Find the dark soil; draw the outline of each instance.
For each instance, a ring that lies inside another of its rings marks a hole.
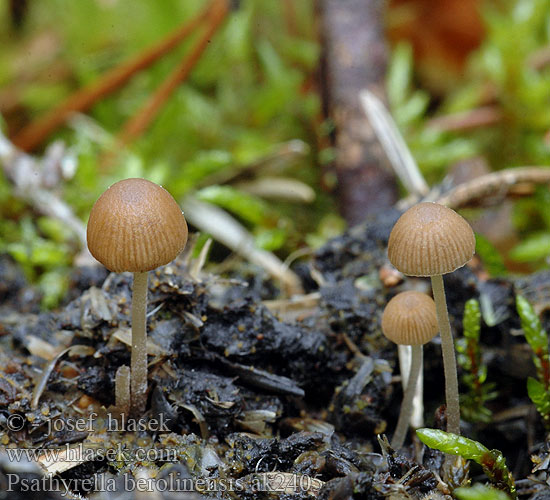
[[[62,498],[45,482],[34,492],[24,488],[43,480],[43,465],[8,457],[5,448],[52,448],[79,445],[96,450],[84,459],[67,461],[52,479],[71,481],[72,492],[93,498],[195,498],[199,493],[162,491],[169,480],[212,480],[211,486],[199,487],[200,498],[307,499],[444,498],[469,472],[461,462],[450,472],[443,470],[441,453],[427,450],[421,455],[418,440],[397,454],[378,435],[394,432],[402,394],[392,372],[398,373],[396,349],[379,331],[383,307],[393,295],[408,288],[429,291],[429,281],[409,278],[393,286],[384,285],[379,269],[388,266],[385,249],[389,232],[400,213],[391,210],[335,239],[318,251],[307,267],[309,288],[320,295],[316,307],[305,308],[295,321],[275,316],[261,301],[273,295],[274,285],[250,268],[238,280],[204,275],[202,281],[193,280],[183,259],[150,273],[148,335],[150,340],[148,412],[141,418],[164,422],[161,430],[115,431],[109,424],[108,408],[114,404],[114,377],[119,366],[130,363],[130,349],[121,339],[128,335],[131,300],[131,275],[106,274],[102,267],[76,270],[69,304],[54,313],[39,313],[37,295],[8,258],[0,259],[0,446],[0,489],[12,481],[9,499]],[[535,372],[515,311],[514,298],[518,289],[542,312],[550,306],[550,273],[541,273],[514,281],[482,279],[483,274],[466,267],[444,277],[453,330],[459,337],[465,301],[473,297],[481,299],[484,315],[481,335],[484,360],[488,366],[488,379],[496,384],[497,398],[488,403],[494,417],[488,425],[463,422],[464,435],[503,452],[522,498],[543,499],[549,461],[542,422],[527,396],[526,378]],[[444,427],[444,387],[440,348],[437,338],[425,348],[425,404],[428,427]],[[159,491],[148,495],[128,489],[128,481],[139,476],[157,484]],[[169,460],[145,459],[133,453],[139,449],[173,452]],[[68,424],[92,415],[90,428],[76,430]],[[470,477],[484,482],[483,473],[472,466]],[[115,457],[101,455],[106,448],[123,450]],[[532,475],[534,453],[540,469]],[[68,346],[81,346],[59,355]],[[93,487],[110,491],[93,493]],[[22,425],[14,431],[14,420]]]

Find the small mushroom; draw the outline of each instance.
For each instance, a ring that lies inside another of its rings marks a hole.
[[[441,337],[445,378],[448,432],[460,435],[460,414],[458,384],[455,351],[448,315],[442,275],[453,271],[463,266],[472,258],[475,251],[475,237],[472,229],[466,220],[452,210],[438,203],[424,202],[412,207],[401,216],[393,228],[388,243],[388,256],[390,261],[400,271],[409,276],[430,276]]]
[[[147,360],[146,337],[146,315],[148,272],[173,260],[184,249],[187,239],[187,225],[181,209],[171,195],[163,187],[144,179],[132,178],[117,182],[105,191],[96,202],[91,211],[87,227],[87,244],[92,255],[110,271],[119,272],[129,271],[134,273],[132,308],[132,340],[130,382],[131,404],[132,414],[139,414],[145,410],[147,398]]]
[[[413,409],[413,400],[418,380],[422,367],[423,345],[431,340],[438,333],[438,328],[435,303],[431,297],[419,291],[407,291],[398,294],[389,301],[384,310],[382,318],[382,329],[385,336],[395,344],[411,346],[412,357],[408,380],[403,399],[396,429],[391,443],[393,448],[397,450],[403,445]]]

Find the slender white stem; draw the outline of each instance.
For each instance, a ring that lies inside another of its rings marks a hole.
[[[408,380],[401,407],[396,429],[392,439],[391,446],[397,450],[403,446],[409,425],[409,423],[413,408],[413,400],[415,395],[418,378],[421,371],[423,352],[423,345],[413,345],[411,348],[411,362]]]
[[[445,296],[444,285],[442,275],[436,275],[431,277],[432,287],[436,309],[438,324],[440,329],[445,381],[445,387],[447,414],[447,431],[459,435],[460,433],[460,413],[457,368],[454,343],[449,320]]]
[[[411,416],[409,422],[410,426],[416,429],[419,428],[424,427],[424,416],[423,393],[423,368],[421,367],[416,386],[415,394],[413,399]],[[402,382],[402,387],[403,393],[405,392],[410,374],[411,360],[411,345],[398,345],[398,352],[399,364]]]
[[[134,415],[139,415],[145,412],[147,396],[147,360],[146,327],[147,292],[148,272],[136,272],[134,275],[132,305],[132,339],[131,362],[131,413]]]

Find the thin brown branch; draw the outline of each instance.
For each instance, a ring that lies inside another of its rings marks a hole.
[[[324,98],[324,106],[334,125],[333,144],[335,152],[334,171],[337,178],[337,194],[341,212],[350,226],[360,222],[370,213],[377,213],[394,205],[397,199],[397,182],[377,141],[372,127],[364,113],[359,100],[359,93],[366,88],[383,99],[384,93],[384,81],[387,65],[387,48],[384,26],[384,16],[386,5],[385,0],[320,0],[316,3],[319,7],[323,48],[322,94]]]
[[[550,44],[537,50],[529,56],[528,61],[528,65],[532,68],[536,70],[541,70],[550,65]]]
[[[193,18],[187,21],[166,38],[153,47],[133,59],[114,68],[96,82],[74,93],[58,106],[27,126],[12,139],[13,143],[23,150],[28,151],[35,149],[52,133],[65,123],[73,113],[86,111],[96,102],[121,87],[138,72],[147,68],[160,58],[173,49],[195,30],[211,12],[215,0]]]
[[[519,167],[503,170],[482,176],[461,184],[435,201],[451,208],[456,209],[472,206],[486,206],[498,204],[506,197],[512,195],[526,196],[532,193],[536,185],[545,184],[550,184],[550,167]]]
[[[433,129],[444,132],[450,132],[465,131],[494,125],[500,122],[502,118],[502,113],[496,106],[485,106],[467,111],[446,115],[429,120],[427,126]]]
[[[208,45],[212,37],[220,27],[228,12],[229,8],[227,0],[219,0],[214,5],[209,13],[210,23],[205,32],[188,55],[186,55],[179,65],[162,84],[159,88],[150,98],[139,112],[127,122],[119,136],[118,140],[124,144],[129,143],[143,133],[157,115],[159,111],[175,90],[186,79]]]
[[[294,4],[294,0],[283,0],[282,3],[283,13],[288,33],[292,36],[297,36],[299,31],[297,26],[296,17],[296,5]]]
[[[318,310],[320,299],[320,292],[315,292],[304,295],[295,295],[289,298],[284,299],[266,300],[261,302],[274,314],[283,321],[288,322],[294,322],[313,315]]]
[[[197,182],[196,189],[214,184],[226,184],[249,180],[261,174],[270,175],[275,175],[279,173],[290,164],[309,153],[309,146],[301,140],[295,139],[275,145],[272,151],[268,153],[264,156],[244,165],[227,167],[212,174]]]

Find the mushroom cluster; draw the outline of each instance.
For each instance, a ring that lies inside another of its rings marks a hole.
[[[463,266],[472,258],[475,251],[475,237],[472,229],[466,220],[451,209],[437,203],[423,202],[410,208],[398,219],[391,232],[388,244],[388,257],[392,264],[405,275],[430,277],[431,281],[441,339],[444,369],[447,412],[447,431],[456,434],[460,434],[460,413],[458,383],[455,350],[447,309],[442,275],[449,273]]]
[[[389,301],[384,310],[382,318],[382,329],[385,336],[395,344],[411,346],[411,362],[408,379],[395,432],[391,444],[393,448],[398,449],[403,445],[413,409],[413,401],[417,384],[422,367],[423,345],[430,341],[438,332],[438,328],[435,303],[431,297],[419,291],[406,291],[398,294]]]
[[[109,270],[115,272],[133,272],[131,369],[125,366],[120,367],[116,374],[115,386],[117,405],[125,406],[130,402],[132,414],[137,415],[145,410],[147,398],[147,366],[146,321],[148,279],[148,271],[169,263],[184,249],[187,239],[187,224],[180,208],[174,199],[165,189],[150,181],[138,178],[130,178],[115,183],[102,194],[92,208],[87,227],[87,245],[92,255]]]

